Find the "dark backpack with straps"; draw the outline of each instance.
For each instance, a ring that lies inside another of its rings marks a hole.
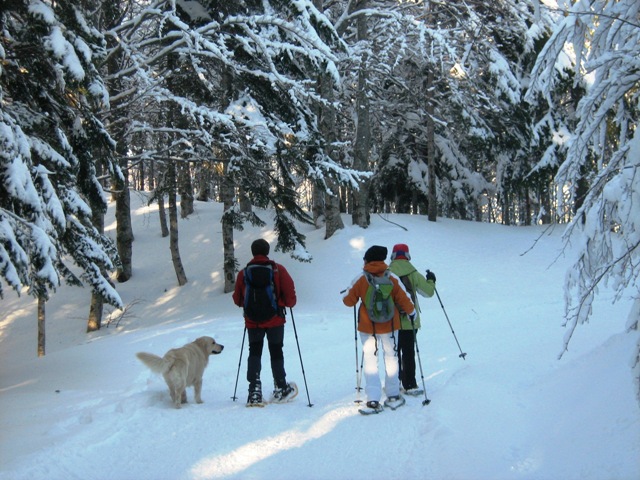
[[[255,264],[247,266],[244,270],[244,280],[245,284],[244,303],[244,315],[250,320],[259,323],[270,319],[277,314],[278,309],[274,279],[274,273],[278,271],[270,264],[262,265]]]

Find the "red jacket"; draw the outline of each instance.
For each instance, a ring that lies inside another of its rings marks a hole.
[[[271,264],[274,271],[274,283],[278,305],[284,313],[287,307],[294,307],[297,301],[294,282],[285,267],[271,260],[267,256],[257,255],[246,266],[255,264],[264,265]],[[240,307],[244,307],[244,296],[246,287],[244,280],[244,269],[238,273],[232,298],[235,304]],[[284,314],[280,316],[280,312],[270,319],[259,323],[252,321],[245,317],[245,324],[247,328],[267,328],[284,325],[285,321]]]
[[[397,307],[410,314],[416,310],[410,297],[398,277],[393,274],[389,276],[393,285],[392,296],[396,307],[393,319],[385,323],[376,323],[375,328],[369,316],[363,301],[361,301],[358,314],[358,331],[371,334],[376,333],[390,333],[391,331],[400,329],[400,315]],[[350,307],[356,305],[358,301],[364,299],[369,286],[369,282],[363,273],[353,281],[343,297],[343,303]],[[386,263],[382,261],[373,261],[365,264],[364,270],[376,276],[382,276],[384,272],[388,268]]]

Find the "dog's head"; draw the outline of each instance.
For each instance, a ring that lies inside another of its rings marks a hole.
[[[199,338],[195,340],[195,343],[199,345],[208,355],[212,355],[220,354],[224,348],[224,346],[216,342],[212,337],[205,336]]]

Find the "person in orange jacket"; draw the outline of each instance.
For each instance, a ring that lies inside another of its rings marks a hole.
[[[249,384],[249,394],[246,406],[264,406],[260,376],[261,372],[261,360],[265,335],[267,339],[270,356],[272,373],[274,381],[274,389],[271,399],[272,403],[284,403],[293,399],[298,394],[298,388],[294,382],[287,382],[284,364],[284,355],[283,351],[285,318],[286,308],[295,306],[297,301],[294,282],[285,267],[267,258],[271,247],[265,239],[257,239],[251,244],[252,259],[246,266],[259,265],[270,265],[273,270],[273,279],[277,309],[274,315],[264,320],[258,321],[252,320],[245,315],[245,325],[248,334],[249,350],[247,372],[247,380]],[[245,307],[245,294],[246,290],[245,273],[243,269],[238,272],[232,297],[235,304],[240,307]]]
[[[394,410],[406,402],[400,394],[400,387],[398,375],[398,364],[396,346],[397,332],[400,328],[400,316],[398,308],[408,313],[409,317],[415,317],[416,312],[410,296],[397,276],[391,273],[389,277],[393,285],[391,295],[396,306],[393,318],[385,323],[374,323],[370,318],[364,303],[369,284],[366,273],[379,277],[383,276],[388,267],[385,261],[387,254],[387,247],[374,245],[365,252],[363,272],[352,281],[350,286],[343,295],[343,303],[349,307],[353,307],[361,300],[360,306],[358,310],[358,330],[363,348],[363,373],[365,380],[366,407],[360,410],[362,414],[377,413],[383,410],[380,400],[382,395],[382,387],[378,369],[378,346],[382,346],[385,368],[385,379],[384,388],[387,398],[383,404]]]

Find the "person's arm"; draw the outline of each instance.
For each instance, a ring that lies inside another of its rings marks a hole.
[[[431,271],[428,279],[417,271],[413,271],[410,279],[414,287],[416,292],[425,297],[431,297],[434,295],[435,287],[435,276]]]
[[[234,302],[238,307],[242,307],[244,304],[244,270],[240,270],[236,278],[235,286],[234,291],[232,297]]]
[[[280,284],[280,298],[284,306],[291,308],[295,306],[297,302],[297,298],[296,294],[294,281],[286,269],[286,268],[281,265],[278,265],[278,272]]]
[[[360,298],[358,284],[359,281],[365,277],[361,275],[354,279],[349,287],[345,290],[342,298],[344,305],[350,307],[355,306],[358,302]]]

